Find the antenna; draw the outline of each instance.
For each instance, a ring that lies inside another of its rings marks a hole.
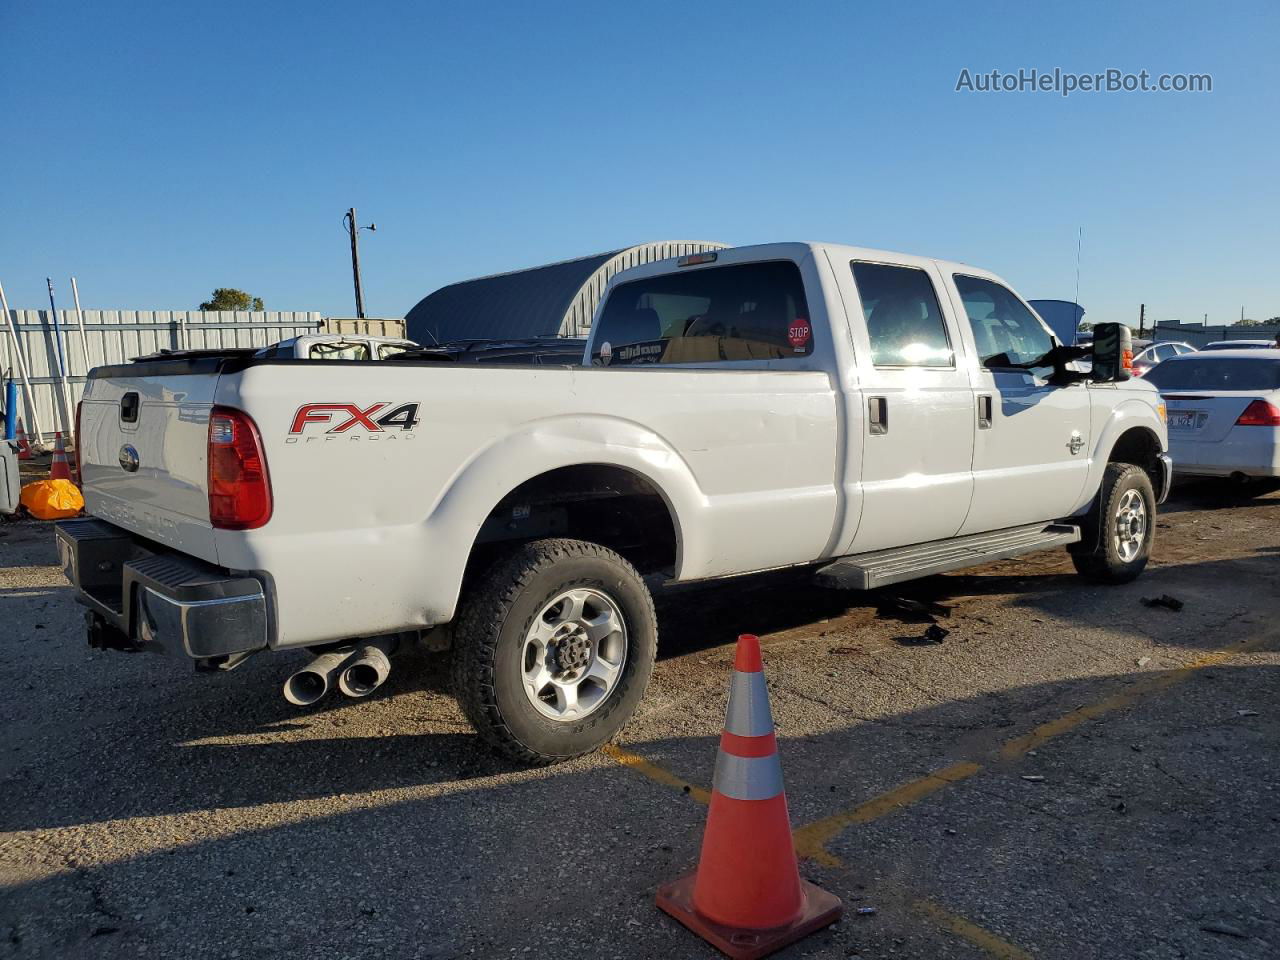
[[[1075,290],[1074,303],[1079,308],[1080,265],[1082,245],[1082,227],[1078,227],[1077,259],[1076,266]]]

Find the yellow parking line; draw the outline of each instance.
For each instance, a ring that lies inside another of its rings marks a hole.
[[[933,795],[950,784],[969,778],[983,770],[985,765],[961,761],[899,786],[853,808],[799,827],[793,831],[798,855],[826,866],[839,867],[843,862],[827,850],[826,845],[851,825],[867,823]],[[1126,689],[1038,726],[1027,734],[1009,741],[1000,748],[999,757],[1005,761],[1017,760],[1033,749],[1073,729],[1084,722],[1133,705],[1148,695],[1165,690],[1191,677],[1196,671],[1223,663],[1232,657],[1264,647],[1276,634],[1267,633],[1246,641],[1208,653],[1177,669],[1142,677]],[[616,762],[663,786],[678,790],[704,806],[710,802],[710,791],[689,782],[638,754],[612,744],[603,747],[603,752]]]
[[[967,941],[998,960],[1033,960],[1029,954],[992,933],[928,900],[919,900],[914,903],[915,909],[927,916],[939,926]]]
[[[699,803],[706,805],[710,800],[710,792],[703,788],[682,779],[658,765],[635,753],[612,744],[603,747],[603,752],[618,763],[635,771],[655,782],[681,791]]]
[[[854,808],[797,828],[794,832],[797,852],[799,856],[830,866],[839,866],[842,862],[826,850],[826,844],[846,828],[855,824],[870,822],[895,810],[927,797],[948,785],[978,773],[983,767],[974,763],[958,763],[897,787]]]
[[[1148,695],[1165,690],[1189,678],[1197,671],[1220,664],[1239,654],[1256,650],[1266,644],[1272,635],[1264,634],[1251,640],[1206,654],[1177,669],[1141,677],[1127,689],[1080,708],[1037,727],[1027,734],[1007,742],[1000,750],[1000,757],[1005,760],[1017,759],[1044,743],[1073,729],[1081,723],[1133,705]]]
[[[1084,722],[1133,705],[1144,697],[1167,689],[1191,677],[1199,670],[1221,664],[1238,655],[1259,649],[1276,637],[1276,632],[1269,632],[1252,639],[1210,652],[1177,669],[1140,678],[1129,688],[1040,725],[1027,734],[1007,742],[1000,748],[999,757],[1006,761],[1018,760],[1029,751],[1073,729]],[[797,828],[794,832],[797,840],[797,852],[802,856],[827,866],[838,867],[843,863],[826,849],[826,845],[845,829],[853,824],[869,822],[927,797],[951,783],[968,778],[985,768],[977,763],[957,763],[896,788],[852,809]]]

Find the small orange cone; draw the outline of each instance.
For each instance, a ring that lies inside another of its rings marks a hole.
[[[50,479],[56,480],[60,479],[70,481],[72,480],[69,463],[61,431],[56,431],[55,436],[55,447],[50,470]]]
[[[34,459],[27,433],[24,429],[21,418],[17,419],[18,460],[27,461]]]
[[[657,906],[734,960],[756,960],[838,920],[843,909],[838,898],[799,877],[758,638],[744,634],[738,638],[736,660],[699,863],[695,872],[658,888]]]

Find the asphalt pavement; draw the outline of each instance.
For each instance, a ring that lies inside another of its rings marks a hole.
[[[825,590],[792,572],[659,591],[660,655],[647,702],[614,748],[546,770],[521,770],[483,751],[447,692],[447,653],[399,656],[387,687],[366,702],[329,698],[309,710],[287,705],[279,686],[305,655],[258,656],[228,675],[196,676],[185,663],[89,649],[46,523],[0,524],[0,958],[368,958],[717,956],[652,905],[655,887],[695,865],[737,633],[761,634],[802,873],[845,899],[845,918],[778,956],[891,958],[1273,958],[1280,952],[1280,496],[1202,483],[1180,485],[1161,514],[1154,561],[1138,583],[1109,589],[1080,581],[1063,552],[1037,555],[871,594]],[[939,644],[923,639],[931,619],[947,632]]]

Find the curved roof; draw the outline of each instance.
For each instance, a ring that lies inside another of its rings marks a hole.
[[[420,343],[467,339],[500,339],[545,336],[585,336],[609,278],[623,269],[681,255],[725,248],[725,244],[705,242],[654,242],[536,267],[469,280],[442,287],[424,298],[406,314],[407,336]]]

